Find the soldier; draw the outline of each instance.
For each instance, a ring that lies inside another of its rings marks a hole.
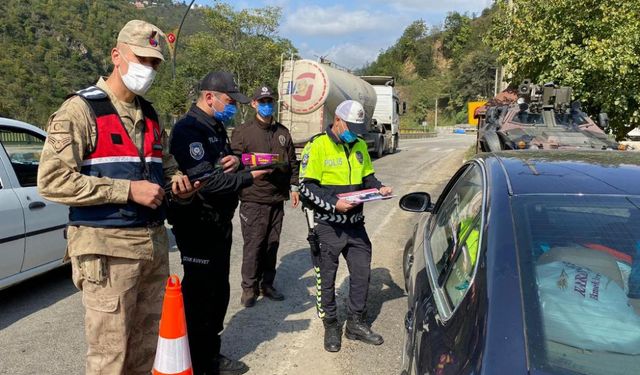
[[[195,191],[187,177],[181,175],[174,159],[168,152],[166,132],[159,126],[157,114],[149,102],[142,98],[153,82],[159,64],[164,60],[159,43],[161,31],[153,25],[139,20],[132,20],[123,27],[111,52],[114,68],[108,79],[100,78],[96,85],[77,92],[52,115],[48,124],[48,138],[43,150],[38,173],[38,189],[45,198],[70,206],[67,256],[71,258],[73,283],[82,291],[85,310],[85,332],[87,345],[86,374],[148,374],[152,368],[157,341],[164,286],[169,272],[168,257],[169,243],[165,227],[164,186],[171,181],[171,192],[176,199],[188,199]]]
[[[345,256],[350,274],[348,317],[345,334],[347,338],[360,340],[368,344],[379,345],[383,343],[383,338],[371,330],[365,314],[370,275],[371,243],[365,230],[362,204],[354,204],[343,198],[339,198],[335,195],[370,188],[378,188],[381,195],[391,195],[392,187],[385,187],[374,175],[374,169],[364,140],[358,138],[356,134],[365,132],[365,114],[362,105],[358,101],[346,100],[339,104],[335,112],[334,122],[328,126],[325,132],[309,141],[303,150],[300,171],[300,192],[304,207],[315,211],[313,219],[309,225],[314,267],[318,281],[317,302],[318,316],[324,320],[324,349],[330,352],[338,352],[341,346],[342,325],[337,321],[335,295],[335,280],[340,255]]]
[[[246,307],[252,307],[260,293],[265,297],[278,301],[284,300],[284,295],[276,290],[273,285],[276,273],[277,253],[284,214],[283,202],[291,196],[292,205],[295,209],[299,204],[298,181],[298,164],[293,143],[288,129],[273,119],[275,93],[268,87],[263,85],[257,89],[252,98],[251,105],[256,111],[256,116],[250,121],[236,128],[233,133],[231,145],[233,150],[238,154],[253,152],[278,154],[280,160],[287,163],[287,167],[275,170],[263,180],[241,191],[240,196],[241,203],[240,208],[241,227],[244,241],[242,272],[242,292],[241,303]]]
[[[231,73],[225,72],[210,72],[200,82],[198,99],[185,116],[177,122],[171,134],[170,151],[175,157],[182,171],[194,178],[206,177],[207,182],[190,203],[171,205],[169,217],[181,256],[184,270],[183,291],[191,356],[194,374],[241,374],[248,371],[248,367],[240,361],[230,359],[220,354],[221,334],[229,300],[230,290],[229,280],[230,254],[232,243],[232,219],[238,203],[238,191],[253,184],[254,179],[271,172],[267,170],[235,173],[241,162],[232,152],[224,125],[235,116],[237,102],[248,103],[249,99],[239,91]]]

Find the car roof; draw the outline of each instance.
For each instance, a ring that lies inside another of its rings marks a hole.
[[[495,158],[506,174],[511,195],[532,194],[575,194],[640,195],[640,153],[619,151],[584,151],[536,150],[534,151],[508,151],[489,154],[478,157],[486,160]]]
[[[0,126],[4,127],[8,127],[35,132],[42,135],[46,136],[46,132],[42,129],[36,126],[17,120],[1,117],[0,118]]]

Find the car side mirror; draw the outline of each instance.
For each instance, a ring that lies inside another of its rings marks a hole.
[[[601,128],[606,131],[609,127],[609,119],[607,113],[600,113],[598,116],[598,124],[600,127]]]
[[[407,107],[406,102],[403,101],[402,104],[402,114],[405,114],[406,112]]]
[[[425,192],[415,192],[404,195],[400,200],[399,205],[403,210],[411,212],[431,212],[433,208],[430,195]]]

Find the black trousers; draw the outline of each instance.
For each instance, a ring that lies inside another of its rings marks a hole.
[[[277,253],[279,246],[284,213],[284,203],[268,204],[242,201],[239,212],[244,243],[243,249],[242,278],[242,289],[257,289],[260,283],[264,285],[273,285],[276,272]]]
[[[229,272],[230,266],[230,252],[232,241],[232,226],[231,221],[219,223],[201,224],[187,223],[174,225],[173,230],[177,245],[181,253],[184,275],[182,286],[190,350],[194,374],[217,373],[215,360],[220,351],[221,341],[221,334],[230,296]]]
[[[363,224],[352,226],[335,226],[319,223],[315,228],[320,244],[320,253],[313,260],[317,281],[317,308],[319,317],[325,319],[335,318],[337,314],[335,295],[335,281],[341,253],[346,260],[349,271],[349,291],[348,312],[354,314],[361,314],[365,312],[371,271],[371,244]]]

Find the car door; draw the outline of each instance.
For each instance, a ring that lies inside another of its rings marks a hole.
[[[468,373],[476,353],[474,349],[478,341],[478,325],[476,320],[480,317],[477,311],[481,298],[483,282],[479,282],[476,273],[481,255],[482,232],[486,200],[486,186],[483,168],[477,161],[466,165],[454,176],[436,205],[434,213],[430,219],[428,231],[425,235],[425,267],[426,279],[424,291],[415,305],[415,325],[416,361],[417,373],[448,374]]]
[[[24,232],[25,234],[25,227],[22,207],[16,193],[13,191],[9,174],[11,171],[5,167],[9,164],[9,160],[4,150],[4,148],[0,147],[0,280],[19,273],[24,259],[25,243]],[[2,134],[0,131],[0,142],[2,139]]]
[[[37,190],[37,174],[39,161],[45,138],[44,133],[13,127],[4,127],[0,125],[3,135],[11,141],[3,143],[12,171],[14,191],[22,207],[25,231],[25,248],[21,271],[25,271],[63,258],[66,246],[66,241],[64,237],[64,229],[66,225],[68,213],[68,208],[62,205],[47,201],[41,197]]]

